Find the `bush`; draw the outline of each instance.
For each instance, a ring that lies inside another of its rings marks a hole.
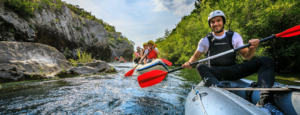
[[[94,58],[92,58],[92,55],[84,51],[82,51],[78,49],[77,48],[77,52],[78,60],[69,59],[69,60],[72,64],[72,65],[76,67],[76,65],[77,67],[79,62],[82,63],[88,63],[93,62]]]
[[[125,37],[124,40],[128,42],[130,44],[132,43],[127,39],[129,38]]]
[[[113,42],[115,41],[114,38],[110,38],[109,36],[109,40]]]
[[[117,39],[117,43],[123,43],[125,41],[123,39],[119,38]]]
[[[79,39],[80,42],[85,43],[85,37],[82,37],[80,38]]]
[[[114,48],[116,48],[111,41],[110,43],[109,41],[109,45]]]
[[[19,14],[23,17],[29,17],[34,16],[34,12],[37,10],[41,10],[43,7],[43,5],[45,5],[49,7],[54,9],[55,10],[61,11],[61,5],[64,3],[60,0],[27,0],[1,0],[3,1],[5,6],[10,8]]]
[[[69,59],[70,63],[71,61],[72,66],[77,67],[78,65],[78,61],[77,60]]]
[[[81,27],[75,27],[76,30],[80,31],[81,29]]]
[[[59,22],[59,19],[54,19],[56,20],[52,20],[55,22]]]
[[[91,15],[91,12],[88,12],[81,8],[80,9],[78,5],[66,4],[66,5],[71,11],[80,16],[87,19],[95,21],[102,25],[103,25],[104,28],[109,32],[116,32],[116,31],[114,26],[110,25],[107,23],[103,22],[103,20],[101,19],[96,18],[94,15]]]
[[[93,38],[93,43],[99,42],[98,41],[98,39],[96,37],[94,40]]]

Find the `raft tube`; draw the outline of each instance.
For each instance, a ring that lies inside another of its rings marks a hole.
[[[216,87],[210,87],[204,86],[204,82],[200,82],[197,86],[196,85],[188,95],[185,105],[185,115],[205,115],[226,114],[231,115],[231,114],[241,115],[260,114],[258,115],[269,114],[263,111],[255,105],[260,98],[259,93],[261,91],[229,91]],[[300,86],[292,86],[293,90],[288,92],[284,91],[278,91],[274,92],[275,94],[275,105],[285,114],[291,115],[295,115],[300,114]],[[253,81],[244,79],[234,81],[221,81],[220,83],[224,84],[228,88],[246,88],[250,86]],[[279,87],[286,87],[286,85],[276,83],[274,86]]]
[[[157,70],[168,71],[168,69],[164,62],[163,61],[159,59],[154,60],[153,62],[145,64],[146,65],[141,65],[141,64],[135,69],[138,74],[142,74],[148,72],[152,70]],[[132,68],[133,67],[134,67],[138,64],[133,64]]]

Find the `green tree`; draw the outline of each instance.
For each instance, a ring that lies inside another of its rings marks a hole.
[[[222,10],[226,15],[226,19],[225,30],[230,29],[240,34],[243,38],[245,45],[250,39],[257,38],[261,39],[276,33],[279,33],[300,23],[300,15],[298,15],[300,8],[300,0],[226,0],[197,0],[195,4],[195,8],[190,15],[183,16],[181,20],[171,32],[167,38],[160,37],[156,40],[157,46],[163,56],[176,64],[181,64],[187,61],[194,53],[201,38],[211,31],[208,25],[207,18],[210,12],[217,10]],[[275,62],[277,71],[298,71],[300,68],[300,44],[300,39],[299,36],[290,38],[285,39],[279,38],[267,42],[260,45],[254,58],[261,56],[268,56],[273,58]],[[244,61],[239,57],[239,63]]]

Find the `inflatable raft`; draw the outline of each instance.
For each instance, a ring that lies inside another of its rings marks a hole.
[[[254,105],[260,100],[259,93],[261,91],[255,91],[235,90],[227,91],[233,88],[237,89],[242,88],[253,88],[248,86],[252,86],[253,81],[244,79],[235,81],[221,81],[222,84],[224,84],[227,90],[224,88],[220,88],[211,86],[211,87],[204,86],[204,82],[200,82],[197,86],[193,87],[186,100],[185,107],[185,114],[188,115],[224,115],[234,115],[232,114],[239,115],[263,115],[267,113]],[[300,86],[288,86],[281,84],[276,83],[274,86],[281,89],[282,91],[274,91],[275,95],[275,104],[284,114],[291,115],[295,115],[300,114]],[[283,91],[284,89],[289,89],[289,91]]]
[[[138,74],[142,74],[148,72],[152,70],[157,70],[168,71],[168,69],[164,62],[163,61],[159,59],[157,59],[155,60],[150,63],[148,63],[144,65],[139,64],[135,70]],[[137,64],[133,64],[132,68],[133,66],[133,68],[136,67]]]

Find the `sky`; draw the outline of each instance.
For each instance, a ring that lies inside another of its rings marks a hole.
[[[180,22],[181,18],[185,15],[189,15],[191,11],[195,8],[194,5],[195,0],[62,0],[74,5],[78,5],[86,11],[92,12],[92,15],[95,15],[98,19],[102,19],[105,22],[116,27],[116,31],[120,32],[124,35],[130,40],[135,42],[134,50],[138,46],[142,47],[142,44],[151,40],[155,41],[158,38],[164,36],[165,31],[166,29],[171,30],[175,28],[177,23]]]

